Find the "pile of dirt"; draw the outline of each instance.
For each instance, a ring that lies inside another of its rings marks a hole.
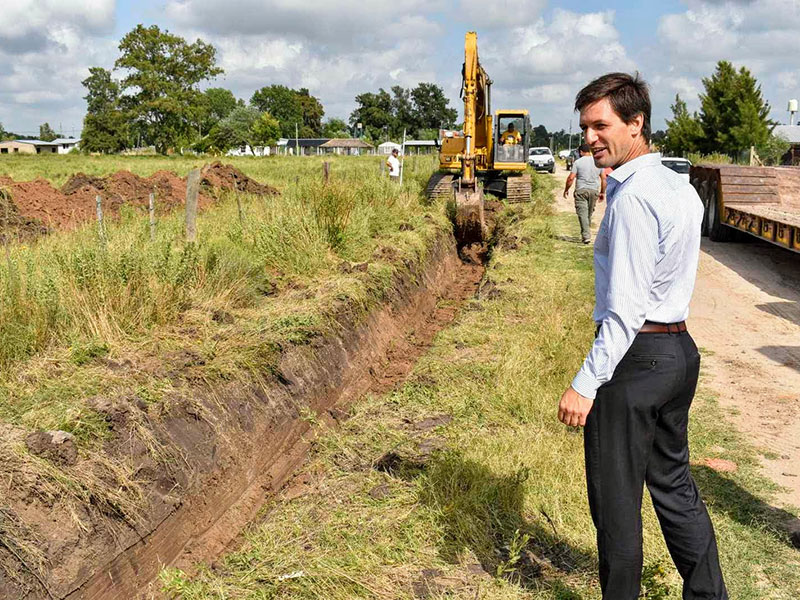
[[[240,171],[231,165],[225,165],[218,161],[203,167],[201,171],[201,185],[214,189],[236,190],[242,192],[260,195],[275,195],[279,194],[278,190],[270,186],[262,184],[250,178]]]
[[[169,171],[158,171],[146,179],[125,170],[103,177],[76,173],[59,190],[42,178],[20,183],[8,177],[0,177],[0,186],[11,199],[8,203],[9,217],[4,236],[24,238],[35,237],[54,229],[70,229],[96,218],[96,197],[101,195],[103,215],[112,218],[118,215],[122,205],[144,208],[148,207],[150,193],[155,193],[156,214],[164,214],[185,203],[186,180]],[[279,193],[276,189],[259,183],[245,175],[232,166],[216,162],[202,169],[202,188],[197,202],[201,210],[212,204],[222,190],[235,190],[258,195],[274,195]],[[6,224],[4,217],[5,206],[0,206],[0,223]]]
[[[26,241],[37,238],[47,233],[47,228],[39,219],[23,216],[13,201],[8,185],[8,179],[0,176],[0,225],[2,229],[0,233],[0,242],[19,240]],[[39,182],[27,182],[33,184]]]

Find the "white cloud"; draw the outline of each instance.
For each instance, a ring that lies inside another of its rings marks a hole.
[[[499,107],[517,108],[526,105],[531,109],[534,122],[549,120],[552,127],[562,127],[572,115],[573,98],[579,89],[593,78],[610,71],[632,71],[636,66],[628,56],[615,26],[613,11],[579,13],[555,8],[551,19],[540,18],[527,25],[520,26],[506,32],[489,32],[479,43],[482,63],[494,81],[493,93]]]
[[[0,25],[0,62],[4,67],[0,72],[0,120],[6,128],[21,133],[36,133],[39,124],[48,121],[55,129],[61,121],[68,133],[81,123],[85,107],[82,97],[85,93],[80,82],[88,75],[88,66],[97,65],[112,66],[115,44],[104,37],[114,29],[115,0],[5,0]]]
[[[483,0],[459,0],[458,7],[454,10],[451,18],[455,18],[467,25],[469,29],[483,31],[499,28],[513,28],[518,27],[522,24],[538,18],[547,5],[547,0],[500,0],[488,3]]]
[[[437,81],[433,61],[437,55],[437,41],[444,37],[444,28],[429,16],[442,2],[371,0],[368,7],[360,0],[345,0],[341,2],[273,0],[266,2],[251,0],[170,0],[165,11],[174,21],[176,32],[189,38],[201,37],[219,49],[219,62],[226,72],[221,82],[241,97],[248,99],[256,89],[266,85],[275,84],[307,88],[322,100],[327,116],[347,117],[353,108],[355,94],[398,85],[410,87],[421,81]]]
[[[796,45],[797,33],[800,29],[800,2],[781,0],[736,1],[686,0],[686,11],[661,17],[657,30],[661,54],[653,59],[652,70],[666,74],[662,79],[673,96],[678,91],[692,110],[698,107],[697,93],[702,90],[701,79],[712,74],[719,60],[728,60],[737,67],[746,66],[761,83],[763,93],[775,110],[772,117],[780,120],[783,116],[782,109],[789,94],[799,95],[797,70],[792,70],[791,49]]]

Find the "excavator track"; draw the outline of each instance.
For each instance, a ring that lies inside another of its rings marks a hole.
[[[524,202],[529,202],[531,198],[532,187],[530,174],[524,174],[517,176],[508,176],[506,184],[506,198],[509,203]]]
[[[425,192],[427,200],[437,200],[452,201],[454,194],[454,187],[455,177],[453,174],[441,173],[434,173],[429,180]]]

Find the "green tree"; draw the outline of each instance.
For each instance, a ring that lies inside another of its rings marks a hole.
[[[120,83],[123,94],[121,100],[131,119],[138,123],[145,133],[146,141],[154,145],[159,153],[165,153],[179,138],[191,136],[192,125],[202,112],[202,95],[197,88],[198,84],[223,72],[216,64],[216,48],[199,39],[190,45],[182,38],[156,26],[145,27],[140,24],[124,36],[119,46],[121,55],[114,64],[116,68],[125,70],[126,76]]]
[[[783,157],[789,149],[791,145],[785,138],[770,133],[766,141],[762,144],[756,147],[757,154],[766,165],[776,165],[780,164]]]
[[[280,125],[277,119],[273,118],[269,113],[263,112],[255,119],[250,128],[250,135],[251,145],[264,146],[271,146],[276,143],[281,134]]]
[[[410,92],[414,105],[415,122],[418,128],[451,128],[457,117],[457,111],[449,106],[449,101],[440,86],[432,83],[420,83]]]
[[[231,148],[247,144],[251,144],[253,125],[260,116],[258,109],[254,107],[236,107],[229,115],[219,121],[212,129],[209,135],[215,147],[223,151],[227,150]]]
[[[540,124],[533,128],[532,133],[530,146],[545,146],[549,147],[550,143],[550,135],[548,131],[544,125]]]
[[[296,93],[297,99],[301,108],[303,124],[302,137],[316,137],[320,135],[322,130],[322,119],[324,115],[324,107],[318,98],[310,95],[309,90],[305,88],[301,88]]]
[[[350,137],[348,125],[344,120],[336,118],[331,118],[324,123],[322,127],[322,136],[326,138],[346,138]]]
[[[671,107],[673,119],[667,121],[667,128],[665,137],[661,143],[663,153],[674,156],[682,156],[697,151],[703,136],[703,130],[696,113],[693,115],[689,114],[686,103],[676,93],[675,102]]]
[[[283,137],[295,138],[296,125],[300,135],[300,128],[304,126],[303,113],[303,107],[295,91],[283,85],[269,85],[256,91],[251,98],[250,103],[261,112],[266,112],[279,121]]]
[[[87,102],[87,113],[84,120],[81,144],[81,149],[86,152],[114,153],[122,150],[127,146],[128,132],[127,120],[119,105],[120,89],[118,84],[112,77],[108,70],[98,67],[91,67],[89,77],[82,81],[82,85],[87,89],[87,95],[83,97]]]
[[[202,107],[200,126],[201,134],[206,133],[217,123],[222,119],[226,117],[237,107],[238,103],[234,95],[230,90],[223,88],[209,88],[203,92],[201,101]]]
[[[44,124],[40,125],[39,130],[39,139],[43,141],[52,141],[58,137],[49,124],[50,123],[45,122]]]
[[[702,135],[697,148],[704,153],[720,152],[733,156],[747,149],[752,145],[758,145],[766,143],[772,123],[768,117],[770,109],[769,105],[763,98],[760,87],[747,68],[741,67],[738,72],[729,61],[720,61],[711,77],[703,79],[705,93],[700,95],[701,109],[699,118],[702,129]]]
[[[0,141],[2,141],[6,138],[7,134],[7,133],[4,129],[2,123],[0,123]]]
[[[362,123],[362,128],[363,135],[373,141],[379,142],[383,140],[394,123],[394,116],[392,110],[392,99],[389,93],[380,87],[378,93],[367,92],[357,95],[355,99],[357,106],[350,116],[350,124],[355,127],[358,123]]]
[[[389,133],[392,137],[399,138],[405,129],[409,136],[416,137],[419,126],[417,122],[417,116],[411,95],[411,91],[400,86],[394,86],[391,88],[392,96],[391,106],[394,122],[390,127]]]

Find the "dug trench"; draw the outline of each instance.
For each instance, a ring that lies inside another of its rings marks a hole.
[[[491,236],[488,243],[459,248],[451,233],[440,233],[422,263],[405,265],[395,277],[392,296],[363,317],[343,309],[334,332],[311,344],[292,347],[283,353],[270,386],[227,385],[211,391],[198,389],[192,407],[170,414],[159,430],[177,452],[169,468],[156,464],[127,427],[133,407],[100,406],[115,423],[115,437],[107,446],[108,454],[143,464],[140,474],[145,502],[144,517],[135,523],[122,518],[86,533],[52,517],[47,541],[41,542],[35,564],[11,544],[0,544],[6,560],[17,561],[16,578],[0,569],[0,598],[100,600],[138,598],[166,565],[185,567],[213,559],[224,551],[269,497],[279,492],[305,459],[312,442],[313,424],[322,421],[331,426],[348,417],[348,406],[364,394],[386,392],[403,381],[439,331],[455,320],[461,305],[478,292],[491,246],[500,240],[502,203],[491,203],[487,208]],[[0,535],[29,517],[37,501],[20,496],[0,522]]]

